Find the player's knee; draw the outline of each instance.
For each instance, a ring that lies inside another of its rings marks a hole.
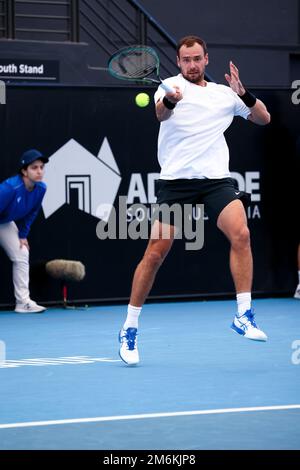
[[[250,243],[250,232],[247,226],[243,225],[235,232],[231,240],[231,243],[233,247],[237,249],[241,249],[249,247]]]
[[[164,251],[166,250],[155,250],[151,251],[147,254],[147,261],[151,266],[155,268],[160,267],[164,260],[167,254],[168,253]]]

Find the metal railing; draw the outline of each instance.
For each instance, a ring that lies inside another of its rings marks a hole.
[[[41,1],[35,0],[0,0],[0,37],[4,37],[9,39],[52,40],[79,42],[79,0],[45,0]]]
[[[107,63],[108,57],[119,48],[135,44],[145,44],[155,47],[161,58],[161,73],[168,76],[177,74],[178,70],[175,59],[176,41],[168,33],[137,0],[0,0],[0,37],[11,39],[24,39],[42,41],[77,42],[81,41],[89,44],[91,52],[92,61],[89,65],[91,69],[103,68],[103,64]],[[212,79],[207,75],[208,80]]]
[[[6,37],[12,39],[16,38],[15,37],[15,14],[14,7],[15,9],[15,4],[14,0],[1,0],[0,3],[0,15],[1,13],[0,19],[1,17],[0,25],[1,37]]]
[[[90,64],[92,69],[103,69],[103,63],[106,63],[110,55],[120,48],[136,44],[148,45],[156,49],[161,59],[161,73],[163,77],[177,74],[178,70],[175,59],[176,51],[176,42],[159,22],[155,20],[137,0],[97,0],[81,0],[80,5],[80,19],[81,39],[86,42],[90,43],[94,43],[99,50],[99,59],[98,64]],[[213,80],[207,74],[206,79],[210,81]]]
[[[4,9],[5,5],[4,0],[0,0],[0,38],[3,37],[4,37],[5,29],[6,31],[5,24],[5,11]]]

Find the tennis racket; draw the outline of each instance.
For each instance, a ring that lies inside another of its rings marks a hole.
[[[175,89],[163,82],[159,75],[159,71],[160,63],[159,58],[155,50],[148,46],[143,46],[137,45],[120,49],[111,56],[108,63],[108,70],[111,75],[116,78],[149,84],[153,83],[160,84],[165,91],[169,93],[174,93]],[[156,78],[149,78],[150,74],[155,74]]]

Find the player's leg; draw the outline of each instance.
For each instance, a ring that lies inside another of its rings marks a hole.
[[[230,242],[231,246],[230,251],[230,267],[237,293],[250,292],[252,287],[253,267],[252,255],[250,241],[250,236],[245,211],[242,202],[239,200],[233,200],[221,212],[217,220],[217,226],[226,236]]]
[[[130,299],[130,304],[138,307],[142,306],[152,287],[155,279],[156,274],[168,253],[172,245],[174,238],[174,226],[164,224],[158,221],[155,221],[151,232],[151,237],[143,257],[141,261],[138,265],[134,274],[131,294]]]
[[[0,243],[13,264],[13,277],[14,291],[16,302],[16,306],[15,311],[21,313],[38,313],[44,311],[44,307],[38,305],[30,299],[29,284],[29,254],[28,249],[24,246],[20,247],[20,242],[18,234],[18,228],[14,222],[10,222],[5,224],[0,224]]]
[[[227,204],[221,212],[217,220],[217,226],[226,236],[230,243],[230,267],[237,295],[238,308],[238,312],[232,325],[233,329],[239,333],[250,339],[264,341],[267,339],[266,335],[258,328],[254,320],[253,312],[251,309],[251,294],[253,271],[253,266],[250,237],[245,210],[241,201],[236,199]]]
[[[174,239],[175,227],[167,224],[164,224],[156,220],[153,225],[149,242],[143,257],[136,269],[134,274],[130,299],[128,307],[127,317],[119,335],[119,340],[121,345],[119,353],[122,360],[128,364],[133,365],[139,363],[139,356],[137,346],[137,338],[138,318],[141,312],[142,307],[153,285],[157,273],[172,245]]]

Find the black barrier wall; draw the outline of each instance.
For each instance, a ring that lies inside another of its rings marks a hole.
[[[41,212],[33,225],[29,238],[31,249],[31,292],[34,299],[45,303],[61,300],[61,285],[45,274],[43,267],[47,260],[61,258],[83,261],[86,267],[86,277],[81,283],[69,285],[69,299],[80,302],[128,299],[133,272],[145,249],[147,241],[141,239],[133,240],[129,238],[100,240],[95,233],[101,215],[101,203],[106,202],[116,205],[120,196],[126,196],[129,222],[131,220],[130,209],[133,203],[142,203],[148,208],[155,200],[155,180],[160,172],[156,157],[156,147],[159,125],[155,117],[153,99],[154,90],[148,89],[151,99],[150,105],[142,109],[136,106],[134,97],[142,89],[42,87],[8,87],[6,105],[0,105],[1,181],[16,172],[20,154],[26,149],[36,147],[52,158],[46,168],[47,195]],[[272,124],[262,128],[237,117],[226,134],[231,154],[230,169],[240,188],[253,194],[247,215],[251,232],[254,258],[254,293],[265,295],[286,295],[292,293],[297,281],[296,252],[299,230],[299,155],[296,142],[300,135],[299,120],[300,105],[292,103],[292,90],[253,90],[267,104],[272,116]],[[198,251],[186,251],[185,240],[176,240],[172,250],[158,274],[151,297],[189,297],[196,296],[211,297],[234,294],[234,289],[228,262],[229,245],[224,236],[209,220],[205,220],[204,247]],[[1,279],[0,302],[1,306],[14,304],[10,262],[0,250],[0,275]]]

